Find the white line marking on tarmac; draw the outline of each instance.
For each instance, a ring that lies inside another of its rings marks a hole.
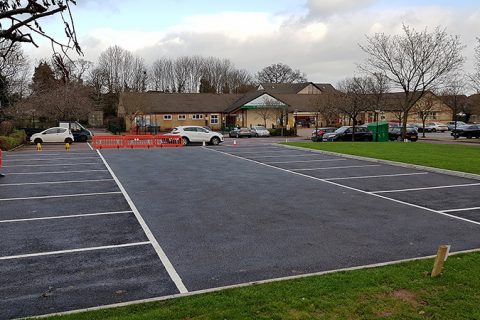
[[[173,281],[177,287],[180,293],[187,293],[188,291],[179,275],[171,262],[146,223],[132,200],[126,190],[113,171],[99,150],[97,150],[98,155],[99,155],[107,168],[124,196],[137,219],[146,235],[150,241],[161,261],[166,270]]]
[[[10,256],[0,257],[0,261],[5,260],[9,260],[25,258],[45,256],[61,254],[75,253],[82,252],[101,250],[108,249],[121,248],[137,246],[146,245],[151,244],[148,240],[147,242],[127,243],[129,244],[113,245],[95,247],[64,250],[47,252],[28,254]]]
[[[16,183],[4,184],[0,184],[0,187],[10,186],[14,186],[33,185],[54,184],[60,184],[81,183],[98,182],[115,181],[112,179],[97,179],[95,180],[85,180],[65,181],[59,181],[45,182],[25,183]]]
[[[158,297],[132,301],[100,306],[55,313],[34,316],[36,318],[42,318],[63,316],[86,312],[110,309],[142,304],[147,303],[163,301],[179,298],[187,297],[233,289],[278,282],[321,276],[329,274],[382,267],[391,265],[395,265],[407,262],[427,260],[435,258],[435,255],[428,255],[430,256],[425,256],[391,261],[373,264],[324,271],[312,273],[308,273],[299,275],[283,277],[244,283],[189,292],[182,294],[176,294]],[[480,252],[480,249],[473,249],[471,250],[467,250],[454,252],[450,252],[448,256],[453,256],[461,254]]]
[[[445,210],[441,210],[439,211],[445,213],[452,212],[460,212],[467,211],[480,210],[480,207],[472,207],[470,208],[453,209]]]
[[[116,194],[120,194],[123,192],[105,192],[101,193],[94,193],[74,194],[61,195],[47,196],[36,196],[32,197],[12,198],[0,198],[0,201],[13,201],[24,200],[43,199],[62,198],[77,197],[90,196],[105,195]]]
[[[87,144],[90,149],[90,150],[94,150],[90,143],[88,141]]]
[[[220,151],[215,150],[206,148],[206,149],[210,150],[243,160],[248,161],[272,168],[282,171],[297,175],[310,179],[316,180],[347,189],[376,197],[394,202],[408,206],[413,207],[427,211],[458,220],[471,223],[476,225],[480,225],[480,222],[475,221],[463,218],[436,210],[403,201],[391,198],[377,194],[373,194],[369,192],[337,183],[324,179],[311,176],[297,172],[277,167],[270,165],[254,160],[241,157]]]
[[[360,176],[343,177],[333,178],[326,178],[323,180],[334,181],[341,180],[360,179],[380,178],[387,177],[407,176],[420,175],[426,175],[430,173],[426,172],[421,172],[419,173],[412,173],[396,174],[380,175]]]
[[[271,158],[288,157],[297,157],[314,156],[323,156],[320,154],[305,153],[305,154],[288,155],[284,155],[266,156],[253,156],[253,158]],[[226,153],[227,152],[218,151],[218,152]],[[231,155],[234,155],[235,157],[235,154],[228,153]],[[211,150],[216,151],[215,149],[211,149]]]
[[[372,194],[389,193],[395,193],[412,191],[431,190],[441,189],[454,188],[464,187],[471,186],[479,186],[480,184],[480,183],[472,183],[470,184],[449,185],[442,186],[426,187],[419,188],[399,189],[395,190],[375,191],[371,192]]]
[[[20,159],[8,160],[4,160],[5,163],[18,162],[24,162],[28,161],[32,162],[37,161],[48,161],[67,160],[79,160],[96,159],[100,159],[97,157],[78,157],[80,158],[72,157],[68,157],[66,158],[39,158],[31,159],[31,158],[19,160]]]
[[[298,169],[290,169],[288,170],[297,171],[307,171],[326,170],[340,169],[355,168],[374,167],[379,167],[382,165],[357,165],[355,166],[346,166],[328,167],[316,168]]]
[[[8,220],[0,220],[0,223],[10,223],[23,222],[34,221],[47,220],[64,219],[77,218],[86,217],[99,216],[110,215],[114,215],[128,213],[134,213],[131,211],[120,211],[116,212],[108,212],[100,213],[82,214],[72,215],[54,216],[35,218],[16,219]]]
[[[41,172],[32,172],[20,173],[10,172],[6,174],[10,175],[33,175],[52,174],[61,174],[78,173],[97,172],[108,172],[108,170],[104,169],[101,169],[97,170],[88,170],[68,171],[61,171]]]
[[[99,162],[90,162],[88,163],[74,163],[56,164],[49,164],[31,165],[7,165],[3,167],[5,168],[24,167],[46,167],[65,166],[76,166],[89,165],[102,164]]]
[[[321,162],[327,162],[342,161],[346,161],[349,159],[338,158],[340,159],[332,159],[314,160],[307,160],[289,161],[270,162],[264,162],[267,164],[281,164],[298,163],[302,163]]]
[[[231,152],[229,153],[237,155],[252,154],[262,154],[279,153],[292,154],[291,150],[277,150],[273,151],[263,150],[259,150],[261,151],[251,152]]]
[[[32,155],[39,156],[56,156],[75,155],[92,154],[93,152],[89,150],[85,150],[87,151],[79,152],[73,152],[53,153],[49,153],[48,151],[36,152],[21,152],[19,151],[15,152],[5,153],[5,159],[8,158],[17,158],[22,156],[29,157],[34,156]]]

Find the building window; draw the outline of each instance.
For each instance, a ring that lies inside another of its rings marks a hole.
[[[219,116],[217,115],[211,115],[210,118],[210,123],[213,124],[218,124],[219,122]]]
[[[186,115],[182,114],[183,115],[178,115],[178,120],[186,120]]]
[[[165,120],[172,120],[172,115],[164,115],[163,118]]]
[[[193,114],[192,117],[193,120],[202,120],[204,118],[203,114]]]

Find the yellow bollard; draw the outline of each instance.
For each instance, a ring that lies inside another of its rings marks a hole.
[[[70,144],[68,142],[65,144],[65,148],[67,152],[70,150]]]
[[[41,143],[37,143],[36,146],[37,151],[42,151],[42,147]]]

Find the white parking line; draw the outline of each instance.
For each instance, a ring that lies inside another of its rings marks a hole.
[[[23,167],[45,167],[64,166],[75,166],[90,165],[101,164],[101,162],[91,162],[89,163],[75,163],[57,164],[49,164],[31,165],[8,165],[4,166],[4,168]]]
[[[15,158],[24,156],[26,157],[30,157],[34,155],[37,156],[57,156],[74,155],[93,154],[93,152],[89,150],[85,150],[87,151],[79,152],[66,152],[66,151],[62,153],[48,153],[48,151],[36,152],[14,152],[6,153],[4,154],[5,158],[5,159],[10,158]]]
[[[16,183],[4,184],[0,184],[0,187],[11,186],[15,186],[34,185],[39,185],[50,184],[48,185],[55,184],[62,184],[81,183],[100,182],[111,181],[115,181],[112,179],[97,179],[95,180],[85,180],[65,181],[59,181],[45,182],[25,183]]]
[[[323,156],[320,154],[304,153],[306,154],[285,155],[265,156],[253,156],[253,158],[271,158],[288,157],[298,157],[315,156]],[[236,154],[233,154],[229,153],[229,154],[234,155]],[[212,150],[216,151],[217,150],[211,149]],[[221,152],[223,151],[218,151]],[[224,151],[223,153],[225,153]]]
[[[388,193],[392,193],[405,192],[412,191],[431,190],[440,189],[455,188],[471,186],[479,186],[480,184],[480,183],[473,183],[469,184],[449,185],[444,186],[426,187],[419,188],[399,189],[395,190],[377,191],[369,192],[373,194]]]
[[[94,150],[90,143],[88,141],[87,144],[90,149],[90,150]]]
[[[21,162],[32,161],[30,162],[37,161],[48,161],[67,160],[85,160],[90,159],[88,160],[95,159],[100,159],[97,157],[66,157],[63,158],[35,158],[21,159],[23,160],[18,159],[8,160],[4,160],[4,163],[17,162]]]
[[[97,150],[98,155],[99,155],[113,178],[114,179],[137,219],[147,237],[154,248],[164,267],[172,280],[175,284],[180,293],[187,293],[188,291],[179,275],[171,262],[146,223],[132,200],[120,181],[119,180],[99,150]]]
[[[0,257],[0,261],[5,260],[9,260],[25,258],[45,256],[63,254],[83,252],[110,249],[138,246],[147,245],[151,243],[148,241],[146,242],[140,242],[117,245],[114,245],[94,247],[84,248],[65,250],[46,252],[30,254],[17,255],[11,256]]]
[[[341,169],[354,168],[373,167],[379,167],[383,165],[356,165],[354,166],[346,166],[328,167],[317,168],[299,169],[290,169],[288,170],[297,171],[307,171],[326,170]]]
[[[259,150],[261,151],[251,152],[231,152],[229,153],[237,155],[252,154],[264,154],[277,153],[282,153],[289,154],[293,153],[291,151],[293,150],[285,150],[271,151]]]
[[[35,218],[16,219],[8,220],[0,220],[0,223],[11,223],[21,222],[36,221],[45,220],[66,219],[75,218],[88,217],[97,216],[114,215],[128,213],[132,213],[132,211],[119,211],[117,212],[108,212],[100,213],[82,214],[72,215],[54,216]]]
[[[341,180],[360,179],[380,178],[387,177],[409,176],[418,175],[426,175],[430,173],[426,172],[421,172],[419,173],[412,173],[396,174],[380,175],[360,176],[343,177],[333,178],[325,178],[324,180],[334,181]]]
[[[9,175],[33,175],[52,174],[60,174],[79,173],[98,172],[108,172],[108,170],[104,169],[100,169],[96,170],[88,170],[68,171],[64,171],[38,172],[33,172],[19,173],[11,172],[5,174]]]
[[[75,197],[90,196],[105,195],[116,194],[120,194],[123,192],[104,192],[102,193],[94,193],[74,194],[63,195],[45,196],[26,197],[20,198],[0,198],[0,201],[12,201],[25,200],[42,199],[63,198]]]
[[[327,162],[342,161],[346,161],[349,159],[339,158],[337,159],[332,159],[314,160],[307,160],[289,161],[270,162],[264,162],[267,164],[282,164],[297,163],[301,163],[320,162]]]
[[[480,210],[480,207],[472,207],[470,208],[469,208],[454,209],[444,210],[439,211],[445,213],[452,212],[458,212],[469,211]]]
[[[340,184],[332,181],[307,175],[302,173],[289,170],[277,167],[254,160],[246,158],[241,157],[213,149],[208,149],[210,150],[243,160],[252,162],[257,164],[276,169],[282,171],[297,175],[310,179],[323,182],[357,192],[369,195],[404,205],[435,213],[444,216],[458,220],[471,223],[476,225],[480,225],[480,222],[475,221],[453,215],[436,210],[403,201],[383,196],[379,194],[375,194],[359,189]]]

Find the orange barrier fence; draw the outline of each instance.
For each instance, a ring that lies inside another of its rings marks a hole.
[[[94,148],[98,149],[127,148],[152,148],[175,147],[181,147],[183,146],[181,137],[176,135],[127,135],[123,136],[93,136],[92,144]]]

